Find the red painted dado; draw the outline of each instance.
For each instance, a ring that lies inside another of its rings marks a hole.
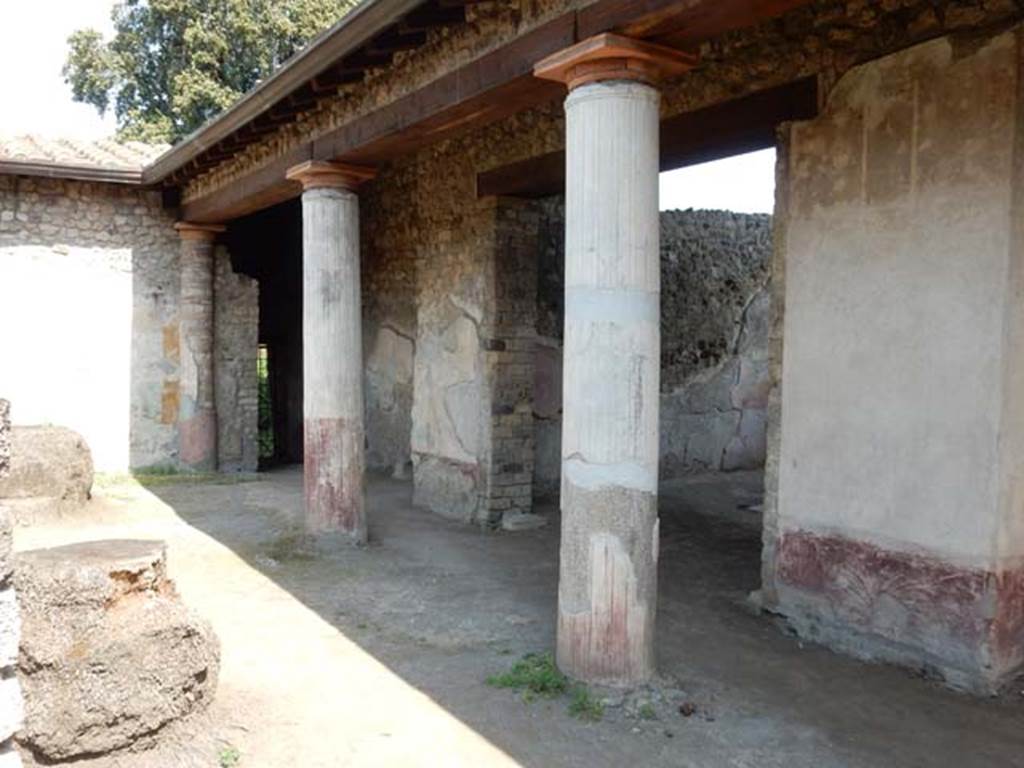
[[[1013,569],[1003,571],[995,576],[998,611],[993,626],[993,656],[1002,666],[1004,670],[1011,670],[1024,662],[1024,565]]]
[[[211,470],[216,468],[216,442],[217,430],[215,414],[209,410],[201,410],[192,417],[181,422],[179,426],[179,460],[189,467],[196,469],[207,469]]]
[[[815,615],[823,621],[911,648],[919,648],[959,669],[975,670],[978,675],[993,680],[1016,667],[1024,657],[1024,567],[998,572],[955,565],[936,557],[889,550],[867,542],[799,530],[783,533],[776,549],[775,574],[782,614],[797,608],[803,616]]]
[[[340,418],[307,419],[304,423],[304,472],[307,515],[313,527],[320,531],[339,531],[347,533],[359,540],[365,539],[365,524],[363,508],[362,466],[350,458],[359,455],[354,450],[353,441],[362,439],[362,433],[355,435],[353,430],[346,428],[345,420]]]

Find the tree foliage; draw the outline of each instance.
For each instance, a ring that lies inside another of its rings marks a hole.
[[[68,39],[69,49],[63,73],[76,101],[93,105],[102,114],[112,107],[117,119],[119,139],[153,142],[175,142],[236,101],[318,33],[331,25],[353,6],[357,0],[125,0],[115,5],[112,12],[115,34],[108,42],[95,29],[76,30]]]

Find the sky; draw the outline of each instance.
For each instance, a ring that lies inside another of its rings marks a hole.
[[[111,114],[102,120],[93,107],[72,102],[70,88],[63,83],[61,71],[65,59],[67,38],[75,30],[85,27],[97,28],[105,34],[111,34],[110,12],[114,2],[110,0],[9,0],[11,7],[4,9],[4,23],[0,25],[0,92],[0,135],[10,136],[31,133],[51,137],[94,139],[110,135],[116,128]]]
[[[13,7],[5,9],[4,23],[0,25],[0,102],[0,136],[13,136],[30,133],[51,137],[94,139],[111,135],[116,130],[112,114],[102,119],[92,106],[74,103],[61,75],[68,36],[78,28],[93,27],[108,35],[112,32],[110,17],[113,0],[8,0]],[[660,174],[660,206],[662,210],[694,208],[725,209],[741,212],[772,212],[774,190],[774,150],[767,150]]]

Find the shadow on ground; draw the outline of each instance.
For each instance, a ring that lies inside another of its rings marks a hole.
[[[662,530],[658,630],[659,665],[670,694],[641,716],[612,705],[600,723],[582,722],[568,714],[568,698],[523,702],[521,695],[483,683],[525,653],[553,649],[557,580],[557,519],[545,529],[493,534],[412,508],[409,484],[377,477],[369,485],[370,546],[361,550],[343,547],[312,558],[300,543],[301,472],[287,468],[239,484],[178,484],[150,488],[181,520],[225,546],[402,679],[517,762],[526,766],[886,766],[1024,766],[1024,707],[1018,690],[987,701],[955,693],[900,669],[857,662],[816,647],[804,647],[767,617],[754,614],[745,598],[760,582],[760,522],[750,507],[758,502],[759,476],[753,473],[698,477],[668,484],[661,492]],[[315,705],[344,728],[345,714],[368,693],[355,682]],[[259,664],[260,650],[225,642],[225,676],[239,681]],[[304,683],[288,676],[289,659],[264,659],[282,668],[276,683],[284,691]],[[288,645],[300,656],[324,640],[302,631]],[[420,765],[454,765],[441,743],[433,754],[421,754]],[[397,723],[365,738],[390,739],[407,724]],[[267,621],[275,622],[275,596],[264,599]],[[677,711],[682,699],[696,710],[687,718]],[[339,758],[336,765],[363,764],[358,758]],[[303,761],[300,743],[293,765],[322,764]],[[170,561],[184,560],[172,541]],[[211,569],[209,590],[220,588]]]

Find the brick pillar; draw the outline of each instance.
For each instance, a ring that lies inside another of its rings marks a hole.
[[[180,222],[175,225],[181,238],[180,259],[181,292],[180,305],[180,343],[181,349],[179,419],[179,462],[186,469],[197,471],[214,471],[217,467],[217,425],[215,399],[214,356],[214,239],[226,228],[221,225]]]
[[[311,161],[288,170],[287,177],[303,184],[303,239],[304,481],[307,530],[313,533],[336,531],[349,535],[355,543],[365,543],[367,536],[363,489],[365,458],[359,232],[359,201],[354,189],[374,175],[372,170],[343,164]]]
[[[15,672],[19,646],[20,622],[13,583],[11,520],[7,508],[0,506],[0,768],[16,768],[22,764],[13,743],[13,735],[21,728],[24,714],[20,688]],[[0,398],[0,478],[8,474],[11,455],[10,426],[10,403]]]
[[[571,90],[566,101],[566,244],[562,514],[557,642],[557,662],[565,672],[584,681],[627,685],[645,681],[654,674],[654,630],[658,544],[657,490],[660,353],[660,274],[658,206],[659,92],[652,84],[660,75],[685,69],[690,59],[679,52],[611,35],[599,35],[540,62],[536,75],[566,83]]]
[[[493,283],[493,308],[481,323],[481,344],[485,382],[484,401],[488,410],[484,413],[483,479],[478,517],[481,523],[490,526],[499,524],[505,515],[529,512],[532,506],[532,483],[534,456],[533,402],[534,348],[536,333],[537,249],[538,217],[533,205],[525,201],[505,198],[494,201],[494,245],[487,268]]]

